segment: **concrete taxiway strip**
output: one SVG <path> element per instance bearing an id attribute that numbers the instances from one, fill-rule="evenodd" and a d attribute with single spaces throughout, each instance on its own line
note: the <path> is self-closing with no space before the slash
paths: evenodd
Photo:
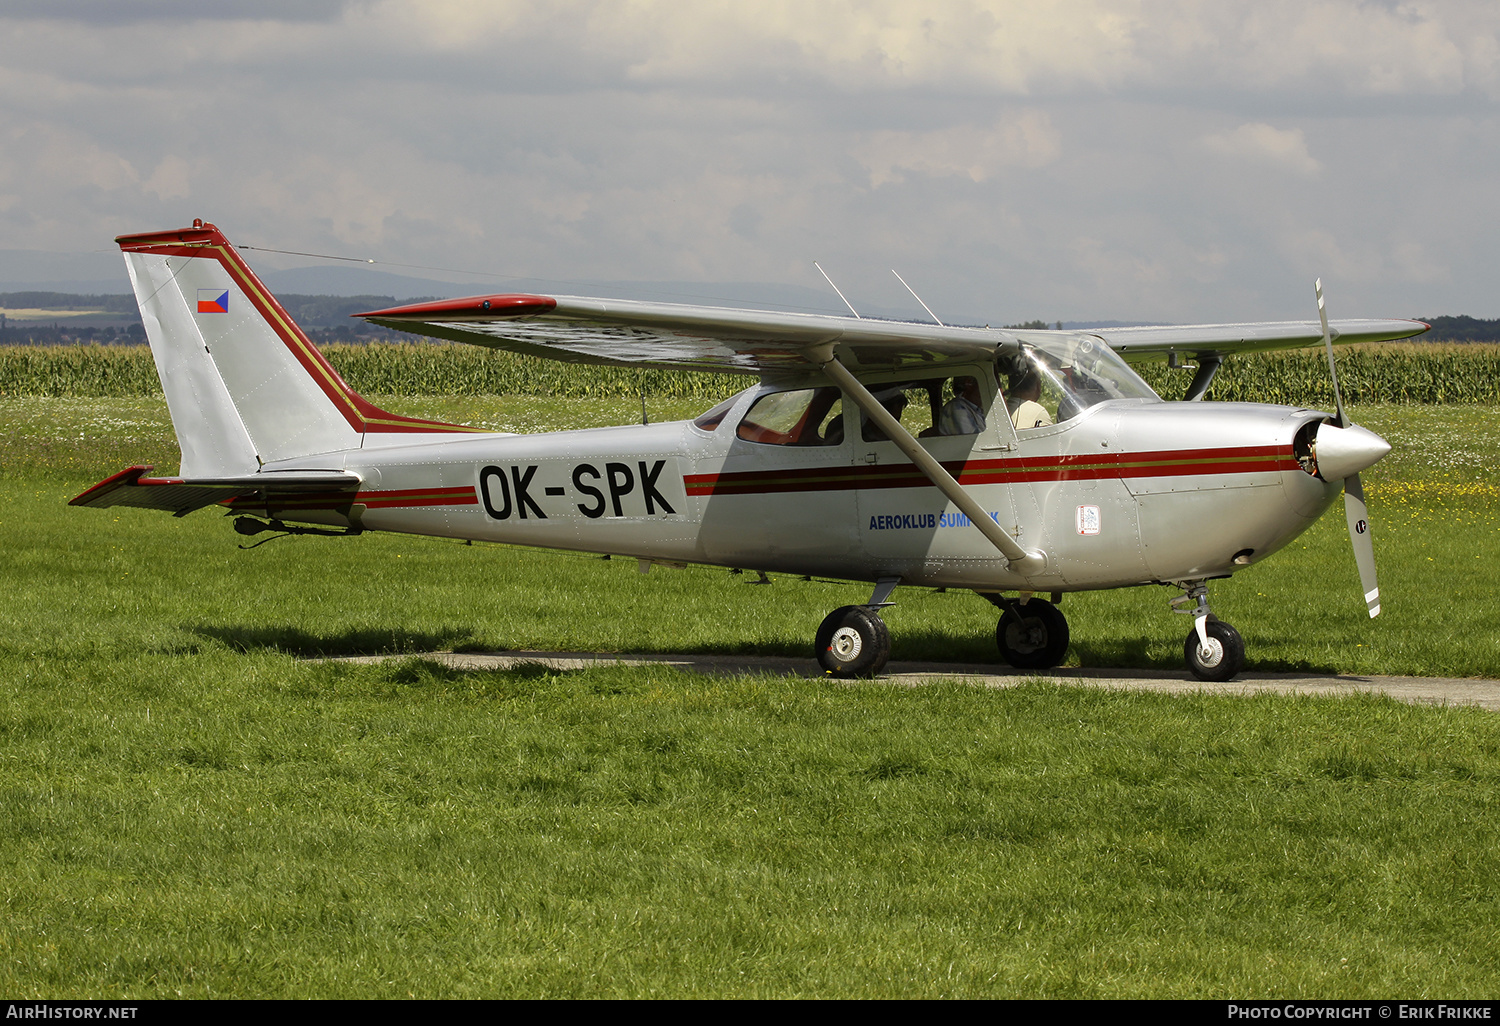
<path id="1" fill-rule="evenodd" d="M 1087 687 L 1169 693 L 1208 691 L 1216 694 L 1247 695 L 1262 693 L 1335 695 L 1377 693 L 1408 703 L 1473 706 L 1500 713 L 1500 680 L 1244 672 L 1230 683 L 1210 684 L 1194 680 L 1186 672 L 1131 669 L 1059 668 L 1036 674 L 997 673 L 994 665 L 917 662 L 891 662 L 880 679 L 914 686 L 933 680 L 965 680 L 992 687 L 1010 687 L 1040 679 Z M 824 676 L 813 659 L 766 656 L 664 654 L 613 655 L 569 652 L 508 651 L 492 653 L 426 653 L 417 655 L 458 669 L 484 670 L 536 664 L 562 670 L 576 670 L 605 665 L 666 666 L 713 675 L 790 674 L 808 677 Z M 344 656 L 350 662 L 375 662 L 412 656 Z"/>

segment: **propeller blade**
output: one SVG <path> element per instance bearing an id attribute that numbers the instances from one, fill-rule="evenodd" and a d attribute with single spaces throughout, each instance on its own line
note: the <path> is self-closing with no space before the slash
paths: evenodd
<path id="1" fill-rule="evenodd" d="M 1335 399 L 1336 420 L 1332 426 L 1340 430 L 1329 432 L 1321 439 L 1327 464 L 1319 463 L 1320 476 L 1329 481 L 1340 468 L 1350 471 L 1344 478 L 1346 520 L 1369 616 L 1374 619 L 1381 611 L 1372 537 L 1370 533 L 1367 507 L 1358 471 L 1373 464 L 1390 451 L 1389 443 L 1372 432 L 1354 425 L 1345 411 L 1338 382 L 1332 340 L 1327 318 L 1321 280 L 1317 278 L 1315 285 L 1319 314 Z"/>
<path id="2" fill-rule="evenodd" d="M 1373 545 L 1369 527 L 1367 506 L 1358 473 L 1344 479 L 1346 520 L 1360 578 L 1370 618 L 1374 618 L 1380 614 L 1380 601 Z"/>
<path id="3" fill-rule="evenodd" d="M 1320 279 L 1315 279 L 1315 288 L 1324 344 L 1328 360 L 1334 394 L 1338 428 L 1348 427 L 1350 423 L 1345 411 L 1338 382 L 1332 340 L 1325 308 L 1325 303 Z"/>

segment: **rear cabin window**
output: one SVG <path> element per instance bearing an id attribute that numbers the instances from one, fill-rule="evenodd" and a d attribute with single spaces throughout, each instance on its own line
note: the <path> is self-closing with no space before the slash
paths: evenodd
<path id="1" fill-rule="evenodd" d="M 772 393 L 759 397 L 739 423 L 736 436 L 743 440 L 764 444 L 800 446 L 830 446 L 839 444 L 843 441 L 841 392 L 835 387 L 824 387 Z"/>
<path id="2" fill-rule="evenodd" d="M 975 434 L 984 427 L 984 410 L 978 405 L 959 402 L 965 383 L 975 381 L 974 377 L 961 375 L 953 378 L 935 378 L 871 386 L 871 390 L 878 402 L 916 438 L 927 438 L 948 434 Z M 868 442 L 887 440 L 885 434 L 866 417 L 862 417 L 861 437 Z"/>

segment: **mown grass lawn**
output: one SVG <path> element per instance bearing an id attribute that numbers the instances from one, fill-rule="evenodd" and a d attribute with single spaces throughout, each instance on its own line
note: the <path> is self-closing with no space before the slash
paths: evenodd
<path id="1" fill-rule="evenodd" d="M 802 653 L 824 611 L 865 597 L 865 588 L 785 579 L 763 588 L 720 570 L 636 572 L 633 562 L 377 535 L 338 541 L 294 537 L 245 552 L 220 516 L 68 509 L 66 498 L 139 454 L 176 466 L 160 406 L 0 404 L 8 435 L 0 454 L 0 667 L 0 993 L 39 996 L 1387 996 L 1493 997 L 1500 982 L 1495 934 L 1500 718 L 1471 710 L 1403 706 L 1389 701 L 1115 694 L 1038 684 L 1004 691 L 755 677 L 706 679 L 657 668 L 456 672 L 414 659 L 365 667 L 300 658 L 317 652 L 415 652 L 455 646 L 633 651 L 704 650 Z M 1498 675 L 1488 565 L 1495 553 L 1495 436 L 1484 413 L 1382 407 L 1357 414 L 1403 448 L 1368 474 L 1386 614 L 1365 621 L 1340 516 L 1331 515 L 1292 549 L 1215 590 L 1216 606 L 1245 632 L 1252 666 Z M 1078 663 L 1179 666 L 1186 618 L 1168 616 L 1164 588 L 1066 598 Z M 973 596 L 913 592 L 888 613 L 898 657 L 991 659 L 993 612 Z M 475 401 L 464 417 L 557 426 L 567 410 Z"/>

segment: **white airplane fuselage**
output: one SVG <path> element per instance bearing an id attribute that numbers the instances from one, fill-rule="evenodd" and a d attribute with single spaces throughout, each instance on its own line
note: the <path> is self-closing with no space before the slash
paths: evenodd
<path id="1" fill-rule="evenodd" d="M 762 444 L 737 438 L 734 426 L 767 385 L 747 390 L 713 431 L 688 421 L 524 435 L 478 434 L 366 447 L 268 464 L 264 470 L 339 470 L 361 477 L 354 520 L 369 529 L 871 581 L 896 577 L 909 584 L 996 590 L 1073 591 L 1222 576 L 1269 555 L 1307 529 L 1340 493 L 1340 485 L 1312 476 L 1300 467 L 1292 449 L 1298 430 L 1327 416 L 1316 411 L 1272 405 L 1127 401 L 1101 403 L 1060 424 L 1017 435 L 1006 429 L 921 440 L 1000 524 L 1027 546 L 1048 553 L 1044 572 L 1023 578 L 889 440 L 809 447 Z M 351 520 L 332 511 L 272 509 L 259 512 L 284 519 L 343 526 Z"/>

